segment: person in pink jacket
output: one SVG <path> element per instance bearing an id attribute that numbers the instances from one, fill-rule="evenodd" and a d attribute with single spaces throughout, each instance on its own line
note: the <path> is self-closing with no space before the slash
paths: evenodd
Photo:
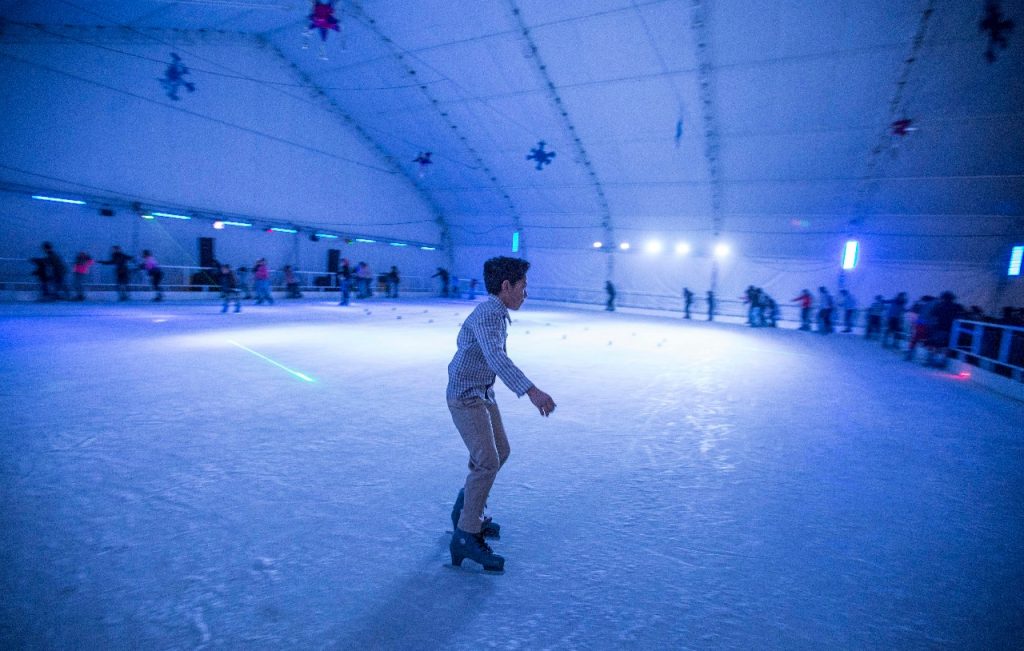
<path id="1" fill-rule="evenodd" d="M 86 252 L 79 252 L 76 257 L 75 263 L 73 269 L 73 285 L 76 295 L 73 300 L 80 301 L 84 301 L 85 297 L 84 290 L 85 280 L 89 273 L 94 261 Z"/>

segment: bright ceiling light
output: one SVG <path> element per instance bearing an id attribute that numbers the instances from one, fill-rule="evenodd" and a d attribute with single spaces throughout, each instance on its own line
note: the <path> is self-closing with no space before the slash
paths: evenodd
<path id="1" fill-rule="evenodd" d="M 855 268 L 857 264 L 859 255 L 859 241 L 851 240 L 846 242 L 843 255 L 842 264 L 842 268 L 845 270 L 851 270 Z"/>
<path id="2" fill-rule="evenodd" d="M 32 195 L 32 199 L 54 202 L 78 205 L 84 205 L 87 203 L 85 201 L 61 198 L 42 195 Z"/>
<path id="3" fill-rule="evenodd" d="M 662 242 L 658 240 L 649 240 L 645 245 L 645 251 L 649 254 L 657 254 L 661 253 L 664 247 Z"/>
<path id="4" fill-rule="evenodd" d="M 602 248 L 603 244 L 601 241 L 597 241 L 593 242 L 593 248 L 600 249 L 598 248 Z"/>
<path id="5" fill-rule="evenodd" d="M 629 250 L 630 246 L 629 242 L 623 242 L 619 244 L 619 248 L 622 250 Z"/>
<path id="6" fill-rule="evenodd" d="M 675 246 L 675 253 L 678 255 L 684 255 L 689 254 L 691 250 L 690 244 L 686 242 L 678 242 Z"/>
<path id="7" fill-rule="evenodd" d="M 716 257 L 721 258 L 727 257 L 730 253 L 730 249 L 728 245 L 723 243 L 720 243 L 714 246 L 714 253 Z"/>

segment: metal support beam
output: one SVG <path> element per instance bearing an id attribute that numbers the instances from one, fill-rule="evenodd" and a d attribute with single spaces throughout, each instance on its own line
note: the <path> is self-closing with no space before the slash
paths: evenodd
<path id="1" fill-rule="evenodd" d="M 711 189 L 712 231 L 716 243 L 723 228 L 722 184 L 719 155 L 719 136 L 716 117 L 713 70 L 714 72 L 708 25 L 708 6 L 703 0 L 692 0 L 691 24 L 696 48 L 697 72 L 704 139 L 704 152 L 708 169 Z M 710 285 L 711 291 L 716 292 L 719 272 L 717 256 L 713 252 Z"/>

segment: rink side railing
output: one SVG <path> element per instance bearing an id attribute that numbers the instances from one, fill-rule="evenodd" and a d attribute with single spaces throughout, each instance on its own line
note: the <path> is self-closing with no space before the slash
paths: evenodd
<path id="1" fill-rule="evenodd" d="M 160 265 L 164 275 L 160 285 L 165 292 L 219 292 L 220 288 L 211 270 L 197 266 Z M 31 274 L 34 266 L 26 259 L 0 258 L 0 289 L 19 291 L 36 291 L 40 284 Z M 304 292 L 338 292 L 336 275 L 325 271 L 294 270 L 294 274 L 300 283 L 300 290 Z M 114 266 L 97 264 L 93 265 L 86 277 L 86 291 L 116 291 L 116 282 Z M 440 286 L 436 278 L 401 275 L 399 291 L 415 293 L 436 292 Z M 132 267 L 129 292 L 145 292 L 150 290 L 149 278 L 144 270 L 138 269 L 136 263 Z M 283 273 L 279 268 L 271 272 L 272 291 L 285 291 L 285 284 Z M 371 283 L 372 291 L 383 293 L 385 289 L 379 279 L 383 272 L 375 271 Z M 73 264 L 66 260 L 68 271 L 64 281 L 71 287 Z M 251 288 L 253 278 L 250 270 L 248 281 Z"/>
<path id="2" fill-rule="evenodd" d="M 956 320 L 952 329 L 948 354 L 952 358 L 1019 382 L 1024 382 L 1024 328 L 1020 327 L 966 320 Z"/>
<path id="3" fill-rule="evenodd" d="M 604 305 L 607 301 L 607 293 L 602 289 L 586 289 L 531 285 L 528 290 L 530 297 L 542 300 L 569 304 Z M 616 307 L 621 307 L 672 312 L 682 315 L 684 311 L 683 297 L 673 295 L 619 291 L 616 296 L 615 303 Z M 726 317 L 730 319 L 739 318 L 746 320 L 749 306 L 740 298 L 728 298 L 716 297 L 714 318 Z M 706 294 L 696 291 L 691 308 L 691 318 L 695 320 L 707 320 L 707 303 Z M 779 321 L 800 322 L 800 308 L 795 304 L 778 301 Z M 838 309 L 833 315 L 833 326 L 843 324 Z M 858 309 L 858 319 L 862 314 Z"/>
<path id="4" fill-rule="evenodd" d="M 210 270 L 197 266 L 161 265 L 164 275 L 161 285 L 164 292 L 220 292 Z M 546 286 L 530 286 L 529 291 L 531 298 L 558 303 L 603 306 L 607 300 L 602 281 L 593 289 Z M 18 292 L 35 292 L 40 285 L 31 274 L 33 266 L 27 258 L 0 258 L 0 289 Z M 683 312 L 683 297 L 662 294 L 631 292 L 618 292 L 615 306 L 673 312 L 681 316 Z M 294 270 L 303 293 L 338 292 L 336 275 L 325 271 Z M 111 292 L 117 290 L 114 266 L 93 264 L 86 278 L 86 291 Z M 440 281 L 436 277 L 401 275 L 399 289 L 401 293 L 436 295 L 440 294 Z M 739 298 L 717 298 L 714 318 L 746 318 L 748 306 Z M 144 293 L 150 290 L 149 277 L 134 263 L 128 291 Z M 779 321 L 799 322 L 800 310 L 795 304 L 779 301 Z M 690 312 L 693 319 L 706 320 L 707 304 L 704 293 L 696 293 Z M 449 293 L 452 298 L 468 298 L 471 294 L 468 279 L 460 279 L 458 288 L 452 287 Z M 285 291 L 283 273 L 277 268 L 271 272 L 272 291 L 279 292 Z M 372 291 L 383 293 L 385 288 L 380 280 L 381 270 L 376 270 L 371 283 Z M 472 295 L 479 297 L 487 292 L 481 280 Z M 64 259 L 68 267 L 67 284 L 72 285 L 72 261 Z M 833 324 L 842 323 L 838 314 L 833 317 Z M 252 284 L 251 272 L 248 282 Z"/>

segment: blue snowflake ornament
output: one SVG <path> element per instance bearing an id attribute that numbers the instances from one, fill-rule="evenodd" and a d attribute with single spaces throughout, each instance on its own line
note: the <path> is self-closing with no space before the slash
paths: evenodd
<path id="1" fill-rule="evenodd" d="M 556 155 L 556 152 L 552 151 L 545 151 L 545 141 L 539 141 L 537 147 L 532 149 L 530 155 L 526 156 L 526 160 L 532 160 L 536 161 L 535 170 L 542 170 L 544 166 L 550 164 Z"/>

